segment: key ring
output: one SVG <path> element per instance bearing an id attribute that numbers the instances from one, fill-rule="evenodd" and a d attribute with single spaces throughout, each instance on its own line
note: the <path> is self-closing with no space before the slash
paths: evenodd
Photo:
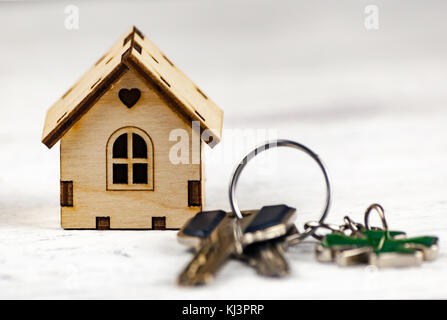
<path id="1" fill-rule="evenodd" d="M 339 226 L 331 224 L 317 222 L 313 221 L 309 221 L 304 224 L 304 230 L 312 229 L 314 230 L 309 230 L 308 232 L 312 233 L 312 235 L 316 240 L 321 241 L 324 237 L 324 235 L 318 234 L 315 231 L 318 229 L 325 229 L 330 231 L 333 233 L 343 233 L 342 226 Z"/>
<path id="2" fill-rule="evenodd" d="M 330 181 L 327 172 L 323 163 L 317 154 L 307 147 L 297 142 L 283 139 L 269 141 L 256 148 L 243 158 L 241 162 L 236 168 L 231 180 L 229 191 L 229 198 L 231 207 L 234 214 L 240 219 L 242 219 L 242 215 L 235 196 L 236 186 L 241 173 L 249 161 L 262 152 L 276 147 L 290 147 L 302 151 L 310 156 L 319 166 L 324 176 L 326 187 L 326 203 L 321 215 L 319 222 L 323 223 L 328 213 L 331 202 L 331 192 Z M 301 240 L 312 234 L 315 230 L 315 228 L 310 228 L 299 235 Z"/>
<path id="3" fill-rule="evenodd" d="M 384 210 L 381 205 L 377 204 L 372 204 L 366 211 L 364 216 L 365 222 L 365 226 L 366 230 L 372 230 L 372 229 L 369 225 L 369 216 L 371 211 L 374 210 L 378 213 L 382 222 L 383 227 L 384 231 L 379 243 L 377 246 L 377 249 L 380 250 L 383 246 L 385 242 L 389 237 L 390 239 L 390 234 L 386 218 L 385 217 Z"/>
<path id="4" fill-rule="evenodd" d="M 365 213 L 364 217 L 365 223 L 365 227 L 367 230 L 371 230 L 371 228 L 369 225 L 369 216 L 371 211 L 374 210 L 379 214 L 383 227 L 383 229 L 387 232 L 389 231 L 387 221 L 385 217 L 384 210 L 382 206 L 378 204 L 373 204 L 369 206 Z"/>

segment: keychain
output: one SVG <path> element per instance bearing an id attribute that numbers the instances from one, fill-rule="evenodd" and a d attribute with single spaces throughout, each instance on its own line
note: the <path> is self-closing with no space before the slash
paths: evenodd
<path id="1" fill-rule="evenodd" d="M 383 208 L 378 204 L 373 204 L 366 210 L 364 218 L 366 224 L 355 223 L 348 217 L 344 218 L 344 224 L 340 226 L 329 225 L 324 222 L 329 210 L 331 199 L 331 190 L 329 178 L 323 162 L 313 151 L 299 143 L 287 140 L 279 140 L 275 143 L 269 142 L 257 148 L 247 155 L 237 167 L 230 184 L 229 196 L 232 209 L 237 216 L 241 216 L 240 210 L 235 197 L 236 184 L 243 169 L 249 161 L 261 152 L 274 146 L 281 147 L 291 147 L 303 151 L 309 155 L 316 161 L 323 173 L 326 184 L 326 205 L 319 221 L 305 223 L 304 232 L 289 236 L 285 247 L 299 243 L 309 235 L 322 242 L 316 246 L 317 260 L 323 262 L 334 261 L 340 266 L 344 266 L 363 263 L 368 263 L 378 267 L 392 267 L 419 266 L 423 260 L 430 261 L 436 259 L 438 250 L 438 237 L 428 236 L 413 238 L 406 238 L 405 233 L 400 231 L 389 231 Z M 369 215 L 374 209 L 380 216 L 383 225 L 383 229 L 369 227 Z M 319 228 L 328 229 L 333 232 L 323 237 L 315 233 Z"/>
<path id="2" fill-rule="evenodd" d="M 335 262 L 340 266 L 368 263 L 377 267 L 390 267 L 419 266 L 424 259 L 428 261 L 436 259 L 438 250 L 438 238 L 430 236 L 407 238 L 405 232 L 389 230 L 383 208 L 377 204 L 373 204 L 365 211 L 364 224 L 354 222 L 349 217 L 345 217 L 343 225 L 338 226 L 325 223 L 331 202 L 331 190 L 329 177 L 323 163 L 316 153 L 300 143 L 288 140 L 274 140 L 266 143 L 250 152 L 236 168 L 229 187 L 229 198 L 232 212 L 227 213 L 221 210 L 205 212 L 200 212 L 186 223 L 177 235 L 179 241 L 195 249 L 194 257 L 181 273 L 178 279 L 179 285 L 192 285 L 208 283 L 229 258 L 236 258 L 255 268 L 259 275 L 274 277 L 285 277 L 289 272 L 289 267 L 283 252 L 289 247 L 300 243 L 310 235 L 319 241 L 316 247 L 317 260 L 321 262 Z M 237 183 L 241 173 L 249 161 L 264 151 L 276 147 L 290 147 L 304 152 L 316 162 L 323 173 L 326 186 L 326 199 L 324 208 L 318 221 L 304 223 L 304 230 L 300 232 L 293 222 L 295 218 L 295 209 L 284 204 L 265 206 L 258 210 L 241 211 L 235 197 Z M 369 215 L 373 210 L 377 211 L 382 221 L 383 229 L 369 227 Z M 320 235 L 317 230 L 329 230 L 330 234 Z"/>
<path id="3" fill-rule="evenodd" d="M 295 209 L 284 204 L 265 206 L 258 210 L 252 210 L 250 214 L 244 216 L 238 206 L 235 197 L 235 192 L 238 179 L 243 169 L 250 159 L 264 151 L 276 147 L 289 147 L 297 149 L 306 153 L 316 161 L 323 172 L 326 184 L 326 204 L 318 222 L 323 223 L 329 210 L 331 199 L 331 190 L 328 176 L 325 168 L 318 156 L 311 150 L 302 144 L 288 140 L 275 140 L 255 149 L 246 156 L 236 169 L 231 181 L 229 193 L 232 212 L 226 214 L 223 210 L 200 212 L 186 223 L 178 234 L 179 242 L 193 247 L 195 251 L 193 258 L 180 274 L 176 283 L 186 286 L 205 284 L 211 281 L 219 270 L 230 258 L 235 257 L 245 262 L 256 269 L 259 274 L 272 277 L 283 277 L 289 273 L 289 268 L 283 252 L 289 245 L 297 243 L 312 234 L 315 230 L 310 230 L 300 233 L 294 225 Z"/>
<path id="4" fill-rule="evenodd" d="M 401 231 L 390 231 L 385 217 L 384 210 L 379 204 L 373 204 L 366 210 L 364 218 L 366 224 L 355 223 L 348 217 L 344 218 L 345 224 L 338 226 L 323 224 L 316 222 L 306 223 L 305 228 L 315 230 L 319 228 L 329 229 L 332 232 L 325 236 L 321 236 L 314 233 L 314 237 L 322 242 L 316 246 L 316 252 L 317 260 L 321 262 L 329 262 L 333 261 L 340 266 L 346 266 L 360 264 L 369 264 L 378 267 L 396 267 L 417 266 L 421 265 L 422 261 L 431 261 L 436 259 L 438 251 L 438 238 L 433 236 L 424 236 L 412 238 L 407 238 L 405 233 Z M 383 229 L 370 227 L 368 221 L 370 212 L 374 210 L 379 214 L 383 225 Z"/>

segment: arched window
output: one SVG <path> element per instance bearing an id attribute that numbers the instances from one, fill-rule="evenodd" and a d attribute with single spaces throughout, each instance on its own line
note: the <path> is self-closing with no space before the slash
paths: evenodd
<path id="1" fill-rule="evenodd" d="M 151 139 L 143 130 L 133 127 L 125 127 L 113 133 L 108 142 L 107 147 L 107 190 L 153 190 L 153 147 Z"/>

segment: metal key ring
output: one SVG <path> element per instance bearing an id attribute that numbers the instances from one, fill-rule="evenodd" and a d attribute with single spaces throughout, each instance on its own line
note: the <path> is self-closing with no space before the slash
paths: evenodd
<path id="1" fill-rule="evenodd" d="M 317 154 L 307 147 L 297 142 L 283 139 L 269 141 L 255 149 L 245 156 L 241 162 L 236 168 L 231 180 L 229 191 L 229 199 L 232 210 L 239 219 L 242 219 L 242 214 L 235 197 L 236 187 L 238 181 L 241 173 L 249 161 L 262 152 L 276 147 L 288 147 L 300 150 L 309 155 L 319 166 L 324 176 L 326 187 L 326 203 L 321 215 L 319 222 L 323 223 L 328 213 L 331 202 L 331 192 L 330 181 L 327 172 L 323 163 Z M 314 233 L 315 229 L 313 228 L 300 234 L 300 239 L 303 239 Z"/>
<path id="2" fill-rule="evenodd" d="M 312 229 L 314 230 L 309 230 L 308 232 L 312 233 L 312 235 L 316 240 L 321 241 L 324 237 L 324 235 L 318 234 L 316 232 L 317 229 L 325 229 L 330 231 L 333 233 L 342 233 L 341 227 L 336 225 L 324 223 L 317 222 L 313 221 L 309 221 L 304 224 L 304 230 Z"/>
<path id="3" fill-rule="evenodd" d="M 370 228 L 369 223 L 369 216 L 371 211 L 374 210 L 379 214 L 384 230 L 387 231 L 389 230 L 388 227 L 387 221 L 385 217 L 384 210 L 382 206 L 378 204 L 373 204 L 369 206 L 365 213 L 364 218 L 365 226 L 366 230 L 370 230 L 373 228 Z"/>

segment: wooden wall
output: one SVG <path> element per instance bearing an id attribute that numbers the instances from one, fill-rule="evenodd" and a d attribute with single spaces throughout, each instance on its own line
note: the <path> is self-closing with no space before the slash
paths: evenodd
<path id="1" fill-rule="evenodd" d="M 96 217 L 110 217 L 110 229 L 152 229 L 152 217 L 166 217 L 166 228 L 180 228 L 186 220 L 199 211 L 202 207 L 188 207 L 188 180 L 202 180 L 202 169 L 200 164 L 172 164 L 169 160 L 169 149 L 177 142 L 169 141 L 170 130 L 180 128 L 186 130 L 191 138 L 191 123 L 178 115 L 162 96 L 135 71 L 129 69 L 96 103 L 61 139 L 61 181 L 73 181 L 73 206 L 61 206 L 61 219 L 63 228 L 74 229 L 96 229 Z M 106 148 L 109 138 L 116 130 L 129 126 L 137 127 L 147 132 L 153 142 L 154 160 L 154 190 L 133 191 L 107 191 Z M 138 88 L 141 92 L 141 96 L 136 104 L 129 109 L 119 100 L 118 93 L 121 88 Z M 189 153 L 191 158 L 193 143 L 189 142 Z"/>

